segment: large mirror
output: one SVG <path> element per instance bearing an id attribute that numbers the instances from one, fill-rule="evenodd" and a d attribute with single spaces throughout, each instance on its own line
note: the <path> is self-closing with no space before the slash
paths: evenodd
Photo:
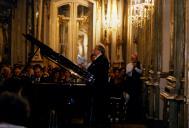
<path id="1" fill-rule="evenodd" d="M 81 63 L 81 59 L 84 63 L 85 62 L 89 59 L 90 53 L 91 49 L 92 51 L 93 39 L 92 33 L 93 29 L 92 23 L 93 25 L 93 3 L 83 0 L 77 1 L 79 0 L 72 0 L 71 2 L 61 1 L 52 2 L 52 6 L 51 17 L 53 17 L 52 21 L 50 33 L 52 33 L 50 37 L 50 43 L 50 44 L 53 49 L 69 59 L 75 63 Z"/>

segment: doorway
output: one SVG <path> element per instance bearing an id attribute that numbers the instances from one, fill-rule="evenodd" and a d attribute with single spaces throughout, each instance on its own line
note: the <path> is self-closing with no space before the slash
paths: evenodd
<path id="1" fill-rule="evenodd" d="M 88 52 L 92 50 L 93 42 L 93 29 L 93 3 L 86 0 L 58 0 L 60 1 L 56 1 L 52 2 L 51 10 L 50 25 L 50 47 L 51 47 L 57 52 L 69 59 L 75 63 L 81 63 L 81 60 L 82 61 L 86 62 L 91 54 Z"/>

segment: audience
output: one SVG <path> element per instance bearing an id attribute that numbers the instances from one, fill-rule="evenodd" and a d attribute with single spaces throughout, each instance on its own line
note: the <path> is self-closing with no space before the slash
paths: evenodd
<path id="1" fill-rule="evenodd" d="M 0 75 L 0 92 L 1 93 L 0 103 L 6 96 L 11 97 L 15 97 L 15 94 L 19 100 L 23 98 L 19 97 L 18 96 L 18 95 L 27 97 L 27 94 L 21 93 L 20 92 L 24 87 L 26 93 L 30 92 L 31 87 L 32 83 L 46 83 L 51 82 L 56 83 L 67 84 L 76 82 L 76 78 L 72 75 L 70 71 L 62 69 L 61 67 L 52 67 L 51 65 L 43 67 L 41 65 L 37 64 L 32 66 L 32 65 L 28 66 L 22 70 L 21 66 L 15 65 L 14 65 L 12 69 L 10 66 L 6 65 L 1 66 Z M 138 107 L 140 103 L 140 99 L 136 97 L 141 97 L 140 86 L 140 77 L 142 74 L 141 66 L 136 54 L 133 54 L 131 58 L 131 62 L 127 64 L 126 68 L 113 67 L 109 67 L 109 73 L 107 69 L 105 79 L 101 72 L 105 68 L 100 68 L 97 77 L 96 85 L 100 88 L 101 83 L 105 80 L 109 83 L 105 83 L 102 85 L 106 85 L 114 88 L 114 93 L 112 94 L 118 95 L 122 95 L 124 99 L 128 102 L 128 112 L 129 116 L 134 115 L 131 117 L 136 117 L 135 113 L 140 115 L 140 111 L 139 108 L 136 112 L 132 112 Z M 86 68 L 92 73 L 96 73 L 95 76 L 97 72 L 96 68 L 90 68 L 96 65 L 100 64 L 102 63 L 97 63 L 95 60 L 98 55 L 91 54 L 91 61 Z M 3 101 L 0 105 L 2 111 L 0 113 L 0 119 L 1 123 L 0 128 L 6 124 L 13 126 L 16 125 L 23 125 L 16 122 L 11 122 L 4 120 L 2 112 L 3 112 Z M 103 92 L 100 92 L 101 93 L 98 99 L 101 99 L 104 94 Z M 102 47 L 98 46 L 100 47 L 96 47 L 96 52 L 100 49 Z M 101 103 L 105 100 L 101 100 L 98 107 L 101 107 Z M 9 93 L 4 93 L 5 91 L 9 91 Z M 101 112 L 99 115 L 99 113 L 96 115 L 101 116 Z M 106 66 L 108 69 L 108 63 L 104 67 Z M 31 84 L 25 84 L 25 82 L 26 82 Z M 98 94 L 99 95 L 99 90 L 96 95 Z M 135 108 L 134 104 L 137 104 Z M 101 108 L 97 108 L 101 110 L 103 109 Z M 26 113 L 29 113 L 26 111 L 25 109 Z M 18 119 L 21 118 L 20 116 Z"/>

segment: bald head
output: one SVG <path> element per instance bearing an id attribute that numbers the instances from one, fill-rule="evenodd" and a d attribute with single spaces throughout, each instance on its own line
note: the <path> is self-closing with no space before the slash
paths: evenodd
<path id="1" fill-rule="evenodd" d="M 131 55 L 131 58 L 132 62 L 136 62 L 138 59 L 138 57 L 136 53 L 135 53 Z"/>

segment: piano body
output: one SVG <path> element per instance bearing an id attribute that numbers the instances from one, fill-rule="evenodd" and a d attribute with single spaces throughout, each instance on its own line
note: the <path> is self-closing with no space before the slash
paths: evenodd
<path id="1" fill-rule="evenodd" d="M 48 59 L 52 61 L 63 68 L 65 68 L 65 69 L 70 71 L 74 73 L 83 79 L 89 84 L 92 84 L 93 83 L 95 79 L 94 76 L 87 71 L 82 69 L 76 65 L 71 61 L 65 57 L 60 54 L 55 52 L 54 50 L 49 47 L 32 36 L 28 34 L 23 34 L 24 37 L 33 44 L 40 48 L 40 51 L 43 56 L 48 58 Z"/>
<path id="2" fill-rule="evenodd" d="M 52 49 L 32 36 L 24 33 L 24 37 L 30 42 L 40 48 L 41 55 L 49 59 L 61 67 L 72 72 L 78 77 L 84 80 L 84 83 L 48 83 L 32 84 L 29 88 L 29 93 L 28 97 L 31 104 L 31 110 L 32 108 L 31 117 L 31 122 L 30 126 L 33 128 L 38 127 L 44 128 L 48 127 L 51 128 L 66 127 L 70 127 L 69 125 L 75 123 L 71 121 L 76 118 L 76 121 L 79 117 L 80 121 L 79 122 L 85 125 L 91 125 L 91 123 L 94 123 L 93 116 L 95 107 L 94 102 L 95 96 L 101 99 L 105 97 L 108 99 L 103 104 L 109 105 L 109 101 L 111 103 L 108 98 L 112 96 L 116 95 L 121 92 L 121 88 L 113 87 L 109 86 L 100 90 L 104 94 L 99 95 L 103 97 L 98 97 L 99 93 L 99 90 L 95 87 L 94 83 L 95 79 L 94 76 L 87 71 L 82 69 L 65 57 L 57 53 Z M 105 111 L 110 111 L 108 105 Z M 76 128 L 78 126 L 70 126 Z M 123 100 L 121 98 L 120 102 Z"/>
<path id="3" fill-rule="evenodd" d="M 85 70 L 82 69 L 69 60 L 63 56 L 57 53 L 50 48 L 49 47 L 32 36 L 27 34 L 22 35 L 30 42 L 40 48 L 41 55 L 48 58 L 49 59 L 57 64 L 63 68 L 72 72 L 78 76 L 82 79 L 84 79 L 85 83 L 60 83 L 62 84 L 54 83 L 48 83 L 34 84 L 30 86 L 29 91 L 29 97 L 32 108 L 32 127 L 37 127 L 41 124 L 41 127 L 52 127 L 55 125 L 62 125 L 57 123 L 57 120 L 59 120 L 58 122 L 63 122 L 64 124 L 64 121 L 74 117 L 75 116 L 79 116 L 84 117 L 86 113 L 87 112 L 88 112 L 90 108 L 90 104 L 91 100 L 93 83 L 95 79 L 94 76 Z"/>

